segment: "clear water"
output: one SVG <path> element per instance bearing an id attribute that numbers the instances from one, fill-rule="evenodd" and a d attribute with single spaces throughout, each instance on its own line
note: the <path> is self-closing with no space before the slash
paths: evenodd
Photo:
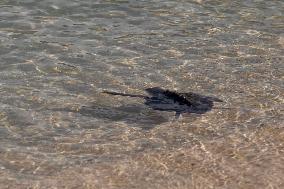
<path id="1" fill-rule="evenodd" d="M 262 0 L 236 1 L 177 0 L 171 1 L 150 0 L 146 1 L 108 0 L 102 1 L 80 0 L 1 0 L 0 5 L 0 183 L 0 188 L 167 188 L 284 188 L 284 123 L 283 119 L 284 69 L 283 59 L 284 35 L 284 3 L 280 0 L 266 1 Z M 154 110 L 145 105 L 143 99 L 124 96 L 113 96 L 101 93 L 104 90 L 141 95 L 145 95 L 145 88 L 158 87 L 185 92 L 192 92 L 217 97 L 225 102 L 215 104 L 215 108 L 204 114 L 187 114 L 175 119 L 175 112 Z"/>

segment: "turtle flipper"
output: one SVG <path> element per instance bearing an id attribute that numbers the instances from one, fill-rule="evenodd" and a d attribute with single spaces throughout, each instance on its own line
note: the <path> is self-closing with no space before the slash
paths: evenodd
<path id="1" fill-rule="evenodd" d="M 182 116 L 181 112 L 176 112 L 174 120 L 177 120 Z"/>

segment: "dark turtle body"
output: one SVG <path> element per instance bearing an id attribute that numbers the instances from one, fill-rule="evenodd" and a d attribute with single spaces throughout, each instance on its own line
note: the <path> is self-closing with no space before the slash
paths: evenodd
<path id="1" fill-rule="evenodd" d="M 151 96 L 137 95 L 105 91 L 103 92 L 112 95 L 116 95 L 132 97 L 144 98 L 145 102 L 144 104 L 151 108 L 155 110 L 164 111 L 172 111 L 176 112 L 177 117 L 184 113 L 193 113 L 202 114 L 206 112 L 211 110 L 214 104 L 213 102 L 223 102 L 220 99 L 213 97 L 206 96 L 191 92 L 187 93 L 182 93 L 175 91 L 166 90 L 158 87 L 154 87 L 152 88 L 148 88 L 144 90 Z"/>

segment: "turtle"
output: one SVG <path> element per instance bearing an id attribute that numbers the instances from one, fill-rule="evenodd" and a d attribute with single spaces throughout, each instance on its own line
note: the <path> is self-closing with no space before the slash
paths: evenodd
<path id="1" fill-rule="evenodd" d="M 145 90 L 150 96 L 143 95 L 129 94 L 117 92 L 107 91 L 102 92 L 111 95 L 115 95 L 131 97 L 142 98 L 145 100 L 144 104 L 154 110 L 163 111 L 174 111 L 176 118 L 185 113 L 190 113 L 203 114 L 209 111 L 213 108 L 215 102 L 223 102 L 223 101 L 215 97 L 206 96 L 191 92 L 183 93 L 185 92 L 180 92 L 172 90 L 165 89 L 158 87 L 154 87 L 150 88 L 146 88 Z"/>

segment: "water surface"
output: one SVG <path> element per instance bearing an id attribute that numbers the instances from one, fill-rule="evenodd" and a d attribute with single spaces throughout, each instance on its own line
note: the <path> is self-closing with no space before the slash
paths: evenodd
<path id="1" fill-rule="evenodd" d="M 181 0 L 167 1 L 153 0 L 145 1 L 123 0 L 93 1 L 63 0 L 59 1 L 51 0 L 5 0 L 0 3 L 0 188 L 178 188 L 283 188 L 284 166 L 283 76 L 284 70 L 283 60 L 284 34 L 283 1 L 225 1 Z M 101 92 L 105 90 L 129 94 L 146 95 L 145 88 L 157 87 L 184 92 L 192 92 L 221 99 L 225 102 L 217 102 L 212 110 L 203 114 L 187 113 L 176 119 L 174 111 L 161 111 L 150 108 L 142 98 L 134 98 L 127 96 L 112 96 Z"/>

